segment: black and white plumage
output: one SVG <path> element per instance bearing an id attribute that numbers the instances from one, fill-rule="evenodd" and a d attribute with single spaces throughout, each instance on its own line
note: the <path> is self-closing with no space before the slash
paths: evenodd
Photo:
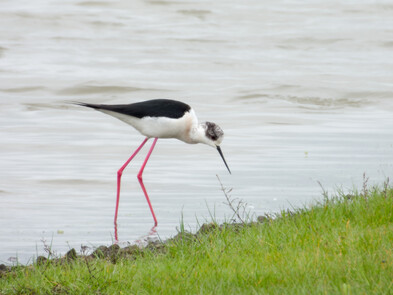
<path id="1" fill-rule="evenodd" d="M 149 138 L 175 138 L 190 144 L 203 143 L 218 148 L 223 140 L 224 133 L 220 127 L 216 124 L 211 122 L 206 122 L 199 124 L 195 112 L 189 105 L 179 101 L 166 99 L 155 99 L 146 101 L 129 104 L 113 105 L 93 104 L 77 102 L 74 104 L 92 108 L 117 118 L 132 126 L 136 129 L 143 135 Z"/>
<path id="2" fill-rule="evenodd" d="M 147 156 L 138 174 L 138 179 L 143 190 L 155 222 L 156 227 L 157 221 L 142 179 L 143 170 L 153 150 L 158 138 L 175 138 L 187 143 L 192 144 L 201 143 L 209 145 L 217 149 L 225 164 L 230 174 L 231 173 L 223 155 L 220 146 L 224 136 L 224 133 L 220 127 L 214 123 L 210 122 L 199 123 L 194 111 L 189 105 L 179 101 L 166 99 L 155 99 L 146 101 L 128 104 L 114 105 L 94 104 L 78 102 L 73 103 L 82 106 L 92 108 L 117 118 L 132 126 L 147 138 L 143 142 L 118 172 L 117 193 L 117 199 L 115 215 L 115 237 L 117 241 L 117 217 L 120 193 L 120 184 L 122 172 L 132 159 L 140 150 L 149 138 L 155 138 Z"/>

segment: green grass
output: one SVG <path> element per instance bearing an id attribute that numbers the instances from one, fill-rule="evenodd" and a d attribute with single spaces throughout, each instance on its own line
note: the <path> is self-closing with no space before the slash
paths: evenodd
<path id="1" fill-rule="evenodd" d="M 244 226 L 234 226 L 228 225 L 213 227 L 204 234 L 199 234 L 188 239 L 179 239 L 166 243 L 164 251 L 147 250 L 135 255 L 134 259 L 118 258 L 115 263 L 102 259 L 87 260 L 83 258 L 67 263 L 60 264 L 49 261 L 41 265 L 35 265 L 15 269 L 0 278 L 0 294 L 265 294 L 393 294 L 393 189 L 383 190 L 374 189 L 365 195 L 357 194 L 329 199 L 307 209 L 300 209 L 293 212 L 283 212 L 275 219 L 268 219 L 263 223 L 255 223 Z"/>

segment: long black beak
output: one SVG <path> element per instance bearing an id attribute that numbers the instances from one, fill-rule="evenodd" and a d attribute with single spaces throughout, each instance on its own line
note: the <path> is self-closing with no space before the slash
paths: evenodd
<path id="1" fill-rule="evenodd" d="M 226 162 L 222 152 L 220 146 L 217 146 L 217 149 L 225 164 L 230 174 L 231 174 L 231 172 Z"/>

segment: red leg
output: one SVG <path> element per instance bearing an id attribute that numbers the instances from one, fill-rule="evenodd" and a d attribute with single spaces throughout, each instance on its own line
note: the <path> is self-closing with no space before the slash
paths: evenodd
<path id="1" fill-rule="evenodd" d="M 155 226 L 157 226 L 157 220 L 155 215 L 150 201 L 148 196 L 147 192 L 143 183 L 142 177 L 143 171 L 152 152 L 158 139 L 159 138 L 155 138 L 153 143 L 149 151 L 141 168 L 139 172 L 137 177 L 139 182 L 141 186 L 147 201 L 151 212 L 155 223 Z"/>
<path id="2" fill-rule="evenodd" d="M 114 220 L 115 228 L 115 238 L 117 241 L 117 219 L 119 203 L 120 193 L 121 178 L 123 171 L 127 166 L 130 162 L 136 155 L 141 149 L 147 141 L 148 139 L 147 137 L 142 143 L 136 150 L 132 155 L 118 171 L 117 174 L 117 196 L 115 214 Z"/>

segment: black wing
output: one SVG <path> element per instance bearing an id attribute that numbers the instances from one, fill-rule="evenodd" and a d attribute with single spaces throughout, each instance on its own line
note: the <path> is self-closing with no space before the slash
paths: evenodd
<path id="1" fill-rule="evenodd" d="M 77 102 L 75 104 L 83 106 L 92 108 L 98 110 L 105 110 L 139 118 L 148 117 L 166 117 L 175 119 L 180 118 L 187 112 L 190 111 L 191 107 L 184 103 L 179 101 L 166 99 L 155 99 L 146 101 L 129 104 L 119 105 L 113 105 L 93 104 Z"/>

